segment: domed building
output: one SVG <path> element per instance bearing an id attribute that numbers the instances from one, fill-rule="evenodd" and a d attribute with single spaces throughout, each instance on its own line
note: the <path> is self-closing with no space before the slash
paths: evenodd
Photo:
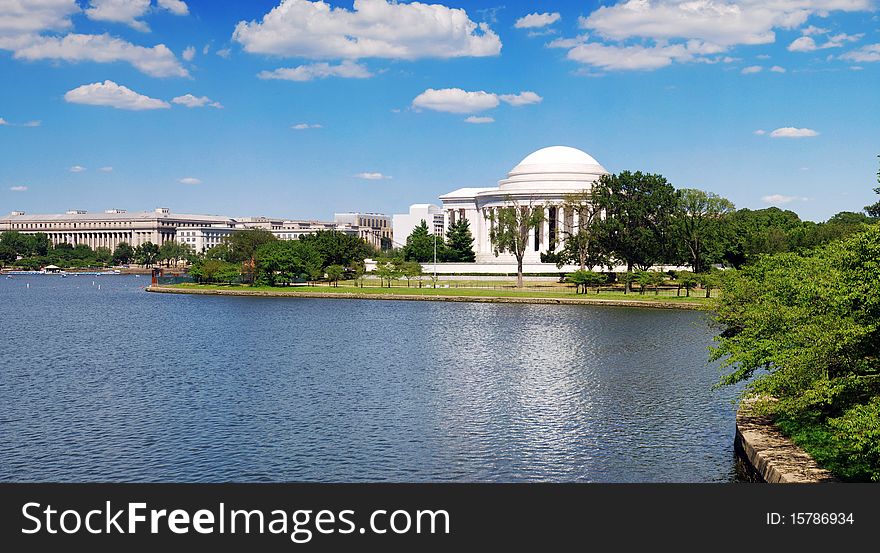
<path id="1" fill-rule="evenodd" d="M 462 188 L 441 196 L 447 227 L 463 218 L 468 219 L 473 237 L 477 263 L 510 263 L 514 258 L 509 253 L 495 257 L 489 238 L 491 210 L 512 205 L 515 201 L 520 205 L 545 206 L 544 221 L 538 230 L 531 230 L 528 249 L 523 263 L 534 264 L 540 263 L 540 254 L 548 251 L 551 244 L 556 243 L 555 252 L 563 247 L 565 237 L 577 223 L 577 214 L 565 209 L 565 196 L 591 189 L 594 182 L 609 172 L 587 153 L 575 148 L 564 146 L 552 146 L 535 151 L 521 160 L 495 188 Z"/>

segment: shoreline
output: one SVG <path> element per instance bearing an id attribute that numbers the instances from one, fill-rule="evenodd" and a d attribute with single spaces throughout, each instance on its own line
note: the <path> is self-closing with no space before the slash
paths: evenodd
<path id="1" fill-rule="evenodd" d="M 750 407 L 750 403 L 747 399 L 741 403 L 736 413 L 736 431 L 734 447 L 738 460 L 745 464 L 748 474 L 753 481 L 765 483 L 829 483 L 840 482 L 828 470 L 820 467 L 812 457 L 777 428 L 770 416 L 756 414 Z"/>
<path id="2" fill-rule="evenodd" d="M 195 289 L 177 288 L 159 285 L 145 288 L 147 292 L 160 293 L 204 295 L 306 298 L 377 300 L 425 301 L 488 303 L 539 304 L 562 305 L 598 305 L 622 307 L 633 307 L 663 309 L 704 310 L 704 305 L 680 301 L 674 302 L 659 300 L 638 300 L 586 298 L 526 297 L 494 296 L 435 295 L 384 293 L 319 292 L 311 291 L 284 291 Z"/>

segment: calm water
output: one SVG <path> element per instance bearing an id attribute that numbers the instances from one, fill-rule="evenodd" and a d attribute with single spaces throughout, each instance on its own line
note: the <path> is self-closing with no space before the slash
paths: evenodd
<path id="1" fill-rule="evenodd" d="M 711 337 L 702 314 L 694 312 L 602 307 L 178 296 L 145 293 L 148 278 L 128 276 L 0 277 L 0 315 L 3 321 L 0 363 L 0 480 L 13 481 L 664 481 L 712 482 L 733 480 L 734 389 L 711 390 L 720 372 L 705 361 Z"/>

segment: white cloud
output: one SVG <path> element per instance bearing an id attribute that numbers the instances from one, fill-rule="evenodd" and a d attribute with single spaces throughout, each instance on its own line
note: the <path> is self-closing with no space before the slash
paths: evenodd
<path id="1" fill-rule="evenodd" d="M 670 65 L 674 62 L 715 61 L 704 56 L 725 52 L 735 46 L 773 43 L 776 38 L 775 29 L 793 29 L 803 24 L 811 16 L 823 17 L 833 11 L 866 11 L 872 9 L 872 0 L 706 0 L 625 0 L 614 5 L 600 7 L 587 17 L 579 18 L 580 27 L 613 44 L 594 42 L 575 46 L 569 53 L 569 59 L 582 63 L 613 70 L 654 69 Z M 642 40 L 641 44 L 631 44 L 632 39 Z"/>
<path id="2" fill-rule="evenodd" d="M 786 69 L 783 67 L 776 65 L 775 65 L 770 68 L 771 73 L 772 72 L 779 73 L 786 73 Z"/>
<path id="3" fill-rule="evenodd" d="M 22 126 L 30 128 L 34 128 L 42 126 L 41 125 L 41 121 L 39 120 L 32 120 L 24 123 Z"/>
<path id="4" fill-rule="evenodd" d="M 569 49 L 584 43 L 589 39 L 589 35 L 585 33 L 572 38 L 557 38 L 545 45 L 549 48 L 562 48 Z"/>
<path id="5" fill-rule="evenodd" d="M 188 108 L 199 108 L 207 106 L 221 109 L 224 107 L 218 102 L 216 102 L 205 96 L 197 97 L 191 94 L 184 94 L 186 95 L 176 97 L 171 100 L 172 103 L 185 106 Z"/>
<path id="6" fill-rule="evenodd" d="M 753 134 L 760 136 L 762 136 L 766 134 L 766 131 L 762 129 L 758 129 L 753 132 Z"/>
<path id="7" fill-rule="evenodd" d="M 88 18 L 98 21 L 105 21 L 125 24 L 141 32 L 149 32 L 149 28 L 146 23 L 138 19 L 149 11 L 151 2 L 148 0 L 90 0 L 89 7 L 85 9 L 85 13 Z"/>
<path id="8" fill-rule="evenodd" d="M 10 124 L 4 119 L 5 118 L 0 117 L 0 126 L 6 126 Z"/>
<path id="9" fill-rule="evenodd" d="M 858 62 L 880 62 L 880 43 L 877 43 L 864 46 L 858 49 L 841 55 L 840 58 L 843 59 Z"/>
<path id="10" fill-rule="evenodd" d="M 760 199 L 766 204 L 773 205 L 782 205 L 790 203 L 796 201 L 808 201 L 810 198 L 794 196 L 778 194 L 772 194 L 770 195 L 764 196 Z M 802 170 L 807 168 L 801 168 Z"/>
<path id="11" fill-rule="evenodd" d="M 28 186 L 19 185 L 17 186 L 11 186 L 9 190 L 13 192 L 24 192 L 28 190 Z"/>
<path id="12" fill-rule="evenodd" d="M 331 77 L 367 79 L 373 76 L 365 65 L 348 60 L 344 60 L 339 65 L 332 65 L 324 62 L 308 64 L 290 68 L 279 68 L 272 71 L 262 71 L 257 76 L 261 79 L 272 79 L 296 81 L 302 82 Z"/>
<path id="13" fill-rule="evenodd" d="M 469 116 L 463 121 L 471 124 L 485 124 L 494 123 L 495 119 L 491 117 L 485 116 Z"/>
<path id="14" fill-rule="evenodd" d="M 518 19 L 515 23 L 515 28 L 541 28 L 552 24 L 556 22 L 562 17 L 558 12 L 549 13 L 532 13 Z"/>
<path id="15" fill-rule="evenodd" d="M 179 179 L 179 183 L 187 185 L 197 185 L 202 183 L 202 180 L 194 177 L 186 177 Z"/>
<path id="16" fill-rule="evenodd" d="M 846 43 L 859 41 L 864 36 L 863 34 L 849 35 L 844 32 L 839 34 L 827 37 L 827 40 L 821 45 L 817 44 L 811 36 L 803 36 L 796 39 L 786 48 L 790 51 L 797 52 L 811 52 L 819 49 L 836 48 L 843 47 Z"/>
<path id="17" fill-rule="evenodd" d="M 774 130 L 770 133 L 770 137 L 777 138 L 794 138 L 813 137 L 818 136 L 818 132 L 812 129 L 806 128 L 782 127 Z"/>
<path id="18" fill-rule="evenodd" d="M 748 66 L 742 69 L 741 72 L 743 74 L 754 74 L 763 71 L 763 67 L 761 66 L 753 65 L 755 66 Z"/>
<path id="19" fill-rule="evenodd" d="M 182 67 L 172 51 L 163 44 L 159 44 L 151 48 L 138 46 L 107 34 L 99 35 L 69 34 L 63 37 L 45 36 L 31 37 L 27 42 L 14 49 L 14 57 L 18 59 L 36 60 L 43 59 L 57 59 L 74 62 L 81 61 L 90 61 L 104 63 L 121 61 L 128 62 L 143 73 L 156 77 L 186 77 L 190 74 Z"/>
<path id="20" fill-rule="evenodd" d="M 98 171 L 106 173 L 112 172 L 113 171 L 113 167 L 111 166 L 106 166 L 98 169 Z"/>
<path id="21" fill-rule="evenodd" d="M 196 50 L 194 46 L 189 46 L 185 48 L 182 54 L 182 58 L 187 61 L 191 61 L 195 58 Z"/>
<path id="22" fill-rule="evenodd" d="M 224 59 L 229 59 L 231 55 L 231 49 L 229 48 L 225 48 L 223 49 L 217 50 L 216 54 L 220 57 Z"/>
<path id="23" fill-rule="evenodd" d="M 18 127 L 33 128 L 41 126 L 41 121 L 37 120 L 31 120 L 21 124 L 11 123 L 0 116 L 0 126 L 13 126 Z"/>
<path id="24" fill-rule="evenodd" d="M 189 12 L 187 4 L 181 0 L 156 0 L 159 7 L 169 11 L 174 14 L 182 16 L 184 15 L 188 15 Z"/>
<path id="25" fill-rule="evenodd" d="M 210 51 L 211 48 L 211 44 L 210 43 L 206 43 L 203 47 L 202 49 L 202 53 L 203 55 L 207 55 Z"/>
<path id="26" fill-rule="evenodd" d="M 504 94 L 497 96 L 500 100 L 512 106 L 519 106 L 539 103 L 544 99 L 536 93 L 529 91 L 524 91 L 518 94 Z"/>
<path id="27" fill-rule="evenodd" d="M 320 124 L 316 124 L 300 123 L 292 126 L 291 128 L 295 130 L 319 129 L 324 127 Z"/>
<path id="28" fill-rule="evenodd" d="M 380 180 L 391 179 L 391 176 L 385 175 L 379 172 L 362 172 L 353 176 L 356 178 L 367 180 Z"/>
<path id="29" fill-rule="evenodd" d="M 13 0 L 3 0 L 0 6 L 0 39 L 6 39 L 48 31 L 64 31 L 72 28 L 71 15 L 80 12 L 80 8 L 74 0 L 45 0 L 35 1 Z M 0 47 L 6 48 L 2 46 L 2 40 L 0 40 Z"/>
<path id="30" fill-rule="evenodd" d="M 75 165 L 69 168 L 69 172 L 76 173 L 83 172 L 87 170 L 88 169 L 84 167 L 79 165 Z"/>
<path id="31" fill-rule="evenodd" d="M 455 9 L 436 4 L 390 2 L 386 0 L 354 0 L 352 11 L 342 7 L 333 8 L 324 2 L 303 0 L 281 0 L 280 4 L 264 15 L 261 21 L 240 21 L 234 30 L 233 39 L 242 44 L 246 52 L 293 57 L 352 59 L 371 57 L 396 59 L 447 58 L 469 56 L 494 56 L 499 54 L 502 46 L 499 37 L 484 23 L 474 23 L 463 9 Z"/>
<path id="32" fill-rule="evenodd" d="M 808 36 L 822 34 L 826 34 L 830 31 L 827 29 L 818 27 L 811 25 L 801 30 L 802 34 Z"/>
<path id="33" fill-rule="evenodd" d="M 470 92 L 459 88 L 439 89 L 433 89 L 429 88 L 417 96 L 412 102 L 412 106 L 417 109 L 424 109 L 452 113 L 474 113 L 497 107 L 500 101 L 496 94 L 483 91 Z"/>
<path id="34" fill-rule="evenodd" d="M 139 94 L 126 87 L 109 80 L 102 83 L 94 83 L 80 86 L 67 92 L 63 97 L 67 102 L 72 103 L 113 107 L 118 109 L 133 110 L 137 111 L 141 110 L 162 109 L 170 108 L 170 104 L 164 101 Z"/>

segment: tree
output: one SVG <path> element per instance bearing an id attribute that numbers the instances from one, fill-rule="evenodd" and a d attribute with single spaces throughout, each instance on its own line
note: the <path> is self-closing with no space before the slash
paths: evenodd
<path id="1" fill-rule="evenodd" d="M 524 256 L 529 246 L 529 235 L 531 230 L 537 230 L 544 219 L 544 206 L 534 206 L 531 202 L 526 205 L 520 204 L 518 200 L 508 197 L 506 202 L 509 206 L 492 209 L 488 216 L 490 223 L 490 231 L 489 235 L 494 254 L 509 253 L 515 257 L 517 264 L 517 288 L 523 288 L 523 273 L 522 268 Z"/>
<path id="2" fill-rule="evenodd" d="M 679 193 L 679 199 L 674 222 L 677 236 L 685 248 L 688 261 L 695 273 L 703 273 L 706 269 L 706 265 L 720 258 L 721 241 L 720 237 L 722 220 L 726 215 L 734 210 L 734 205 L 728 200 L 713 193 L 695 189 L 681 189 Z"/>
<path id="3" fill-rule="evenodd" d="M 406 244 L 403 249 L 403 259 L 407 261 L 428 262 L 432 262 L 435 258 L 435 242 L 438 260 L 443 258 L 443 241 L 432 235 L 429 231 L 426 221 L 423 219 L 419 225 L 415 227 L 406 240 Z"/>
<path id="4" fill-rule="evenodd" d="M 475 261 L 475 254 L 473 248 L 474 239 L 470 230 L 469 221 L 465 218 L 461 218 L 450 226 L 447 231 L 446 244 L 443 260 L 453 262 L 464 262 L 469 263 Z"/>
<path id="5" fill-rule="evenodd" d="M 686 297 L 690 297 L 690 291 L 698 285 L 700 281 L 696 275 L 689 271 L 676 271 L 676 280 L 678 287 L 676 296 L 680 295 L 680 289 L 685 287 L 686 293 Z"/>
<path id="6" fill-rule="evenodd" d="M 338 282 L 344 273 L 345 269 L 342 265 L 334 264 L 326 267 L 325 271 L 328 279 L 334 286 L 338 287 Z"/>
<path id="7" fill-rule="evenodd" d="M 880 218 L 880 199 L 878 201 L 870 205 L 865 207 L 865 211 L 867 212 L 869 216 L 876 218 Z M 880 194 L 880 187 L 878 187 L 873 189 L 876 194 Z M 878 171 L 877 176 L 877 181 L 880 185 L 880 171 Z M 877 156 L 880 158 L 880 155 Z"/>
<path id="8" fill-rule="evenodd" d="M 848 479 L 880 481 L 880 322 L 880 271 L 876 270 L 880 253 L 880 226 L 874 225 L 865 231 L 808 252 L 761 256 L 738 271 L 724 271 L 724 292 L 712 305 L 719 331 L 711 359 L 721 360 L 727 370 L 721 384 L 749 381 L 742 395 L 772 398 L 759 404 L 759 408 L 774 415 L 776 424 L 789 435 L 796 436 L 803 447 L 838 476 Z"/>
<path id="9" fill-rule="evenodd" d="M 159 249 L 158 259 L 165 262 L 169 267 L 172 263 L 178 264 L 180 260 L 185 259 L 192 253 L 192 248 L 187 244 L 171 240 L 161 245 Z"/>
<path id="10" fill-rule="evenodd" d="M 159 246 L 153 243 L 148 241 L 136 247 L 134 254 L 135 261 L 139 264 L 149 267 L 156 263 L 159 255 Z"/>
<path id="11" fill-rule="evenodd" d="M 640 285 L 640 294 L 643 295 L 647 287 L 652 286 L 654 287 L 655 295 L 659 294 L 659 285 L 665 281 L 665 276 L 664 272 L 639 270 L 633 273 L 634 280 Z"/>
<path id="12" fill-rule="evenodd" d="M 131 245 L 126 242 L 120 242 L 117 246 L 113 254 L 113 263 L 122 265 L 130 263 L 134 257 L 135 252 Z"/>
<path id="13" fill-rule="evenodd" d="M 601 212 L 589 190 L 566 195 L 563 206 L 566 213 L 570 212 L 578 216 L 572 220 L 574 224 L 571 231 L 566 231 L 563 224 L 562 234 L 565 234 L 564 246 L 556 261 L 558 267 L 567 264 L 578 264 L 581 270 L 592 270 L 594 266 L 608 264 L 608 255 L 600 240 L 599 231 L 599 223 L 601 219 Z M 559 220 L 556 225 L 561 225 Z"/>
<path id="14" fill-rule="evenodd" d="M 307 243 L 321 255 L 323 268 L 327 268 L 332 265 L 338 265 L 344 267 L 351 267 L 356 263 L 361 263 L 373 253 L 373 248 L 361 238 L 335 230 L 321 231 L 300 237 L 300 241 Z"/>
<path id="15" fill-rule="evenodd" d="M 253 260 L 257 250 L 261 246 L 267 243 L 276 242 L 277 238 L 270 232 L 266 230 L 257 228 L 250 228 L 244 230 L 233 232 L 222 239 L 222 243 L 226 245 L 225 260 L 232 263 L 242 263 Z"/>
<path id="16" fill-rule="evenodd" d="M 392 285 L 392 281 L 399 279 L 402 274 L 399 268 L 399 262 L 395 264 L 394 260 L 385 259 L 377 260 L 375 273 L 380 279 L 380 286 L 383 286 L 387 280 L 389 289 Z"/>
<path id="17" fill-rule="evenodd" d="M 254 253 L 255 262 L 254 266 L 256 281 L 261 284 L 275 286 L 280 284 L 287 285 L 298 280 L 316 280 L 322 277 L 324 273 L 321 266 L 321 256 L 309 243 L 298 240 L 280 241 L 274 240 L 262 244 Z"/>
<path id="18" fill-rule="evenodd" d="M 616 175 L 608 174 L 602 175 L 593 188 L 593 196 L 598 208 L 604 211 L 605 217 L 599 226 L 601 238 L 607 251 L 625 262 L 629 274 L 635 267 L 645 271 L 652 266 L 671 257 L 674 248 L 672 218 L 679 201 L 678 192 L 660 175 L 625 171 Z M 630 279 L 626 279 L 626 292 L 631 289 Z"/>
<path id="19" fill-rule="evenodd" d="M 103 266 L 106 266 L 112 259 L 112 254 L 109 248 L 103 247 L 99 247 L 94 249 L 94 257 L 95 261 Z"/>
<path id="20" fill-rule="evenodd" d="M 789 210 L 783 211 L 775 206 L 760 210 L 741 209 L 728 214 L 724 219 L 722 234 L 722 259 L 736 269 L 756 259 L 758 255 L 788 252 L 792 249 L 792 237 L 803 225 L 797 214 Z"/>
<path id="21" fill-rule="evenodd" d="M 597 295 L 599 286 L 607 281 L 607 277 L 605 274 L 584 270 L 578 270 L 566 275 L 566 282 L 575 284 L 576 290 L 576 295 L 582 289 L 585 294 L 587 291 L 587 287 L 592 286 L 597 287 Z"/>
<path id="22" fill-rule="evenodd" d="M 194 262 L 190 269 L 189 273 L 199 282 L 220 282 L 230 284 L 235 282 L 240 278 L 239 265 L 227 262 L 217 259 L 204 258 Z"/>
<path id="23" fill-rule="evenodd" d="M 414 261 L 405 261 L 397 265 L 398 270 L 407 281 L 407 287 L 409 287 L 412 278 L 419 278 L 423 273 L 423 271 L 421 263 Z"/>
<path id="24" fill-rule="evenodd" d="M 17 255 L 15 251 L 12 247 L 0 242 L 0 266 L 13 263 L 17 259 Z"/>

